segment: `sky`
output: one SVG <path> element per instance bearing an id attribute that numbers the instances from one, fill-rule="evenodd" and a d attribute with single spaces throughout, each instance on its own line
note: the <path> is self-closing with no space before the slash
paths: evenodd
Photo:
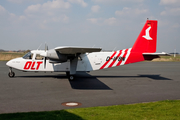
<path id="1" fill-rule="evenodd" d="M 157 52 L 172 52 L 176 49 L 177 52 L 180 52 L 180 0 L 0 0 L 0 49 L 9 50 L 24 50 L 31 49 L 29 50 L 37 49 L 42 44 L 40 49 L 44 49 L 45 42 L 48 46 L 48 48 L 53 48 L 61 46 L 71 46 L 94 47 L 100 47 L 104 50 L 118 50 L 132 47 L 147 19 L 158 20 Z"/>

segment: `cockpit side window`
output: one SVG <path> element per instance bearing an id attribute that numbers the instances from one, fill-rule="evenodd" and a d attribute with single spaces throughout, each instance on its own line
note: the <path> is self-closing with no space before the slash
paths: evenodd
<path id="1" fill-rule="evenodd" d="M 31 52 L 29 52 L 22 57 L 25 59 L 32 59 L 33 55 Z"/>

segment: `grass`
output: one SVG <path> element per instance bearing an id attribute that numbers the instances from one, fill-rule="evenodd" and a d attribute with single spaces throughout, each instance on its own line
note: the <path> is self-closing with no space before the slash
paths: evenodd
<path id="1" fill-rule="evenodd" d="M 178 62 L 179 61 L 180 63 L 180 55 L 176 55 L 176 56 L 175 58 L 172 54 L 172 56 L 161 56 L 161 58 L 154 59 L 153 61 L 169 61 L 173 62 L 177 61 Z"/>
<path id="2" fill-rule="evenodd" d="M 103 107 L 80 108 L 76 109 L 70 109 L 57 111 L 43 112 L 37 112 L 21 113 L 1 114 L 0 115 L 0 120 L 37 120 L 41 119 L 46 120 L 180 120 L 180 100 L 168 100 L 164 101 L 155 102 L 147 103 L 134 104 L 126 105 L 119 105 Z"/>
<path id="3" fill-rule="evenodd" d="M 16 58 L 21 57 L 25 55 L 25 53 L 21 52 L 0 52 L 0 61 L 6 61 Z"/>

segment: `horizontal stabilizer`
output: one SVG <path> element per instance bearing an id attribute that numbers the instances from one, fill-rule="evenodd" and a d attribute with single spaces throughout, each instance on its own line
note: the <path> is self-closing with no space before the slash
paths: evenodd
<path id="1" fill-rule="evenodd" d="M 161 53 L 143 53 L 143 55 L 152 55 L 165 56 L 169 56 L 171 55 L 164 52 Z"/>
<path id="2" fill-rule="evenodd" d="M 90 48 L 76 47 L 56 47 L 55 50 L 62 54 L 75 54 L 79 53 L 83 54 L 84 53 L 99 52 L 103 49 L 99 48 Z"/>
<path id="3" fill-rule="evenodd" d="M 156 58 L 160 58 L 160 56 L 168 56 L 170 55 L 164 52 L 161 53 L 143 53 L 144 60 L 152 60 Z"/>

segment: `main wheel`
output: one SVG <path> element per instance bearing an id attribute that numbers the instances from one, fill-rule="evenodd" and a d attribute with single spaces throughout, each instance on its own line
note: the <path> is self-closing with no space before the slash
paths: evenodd
<path id="1" fill-rule="evenodd" d="M 15 76 L 15 73 L 13 72 L 9 72 L 8 75 L 10 78 L 11 78 Z"/>
<path id="2" fill-rule="evenodd" d="M 75 79 L 75 76 L 73 75 L 69 75 L 68 78 L 70 81 L 71 81 Z"/>

